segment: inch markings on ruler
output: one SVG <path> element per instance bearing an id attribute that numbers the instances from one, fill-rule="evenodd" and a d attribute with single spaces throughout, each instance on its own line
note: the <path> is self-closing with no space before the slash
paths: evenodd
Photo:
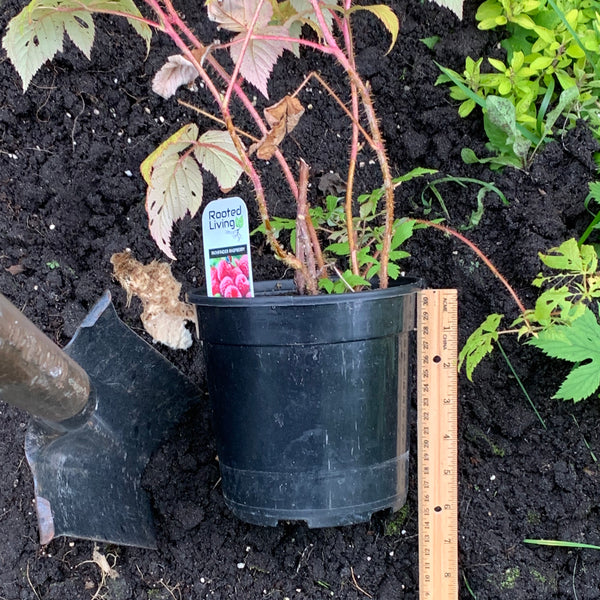
<path id="1" fill-rule="evenodd" d="M 458 328 L 457 291 L 452 289 L 427 289 L 419 292 L 417 328 L 418 455 L 419 555 L 419 600 L 458 600 L 458 428 L 457 424 L 458 380 L 457 370 Z"/>

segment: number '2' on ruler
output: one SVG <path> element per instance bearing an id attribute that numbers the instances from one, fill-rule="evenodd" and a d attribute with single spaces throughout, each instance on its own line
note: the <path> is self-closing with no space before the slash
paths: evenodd
<path id="1" fill-rule="evenodd" d="M 457 362 L 458 330 L 457 291 L 450 289 L 430 289 L 419 292 L 417 327 L 418 458 L 419 548 L 419 600 L 458 600 L 458 432 L 457 421 L 458 385 Z"/>

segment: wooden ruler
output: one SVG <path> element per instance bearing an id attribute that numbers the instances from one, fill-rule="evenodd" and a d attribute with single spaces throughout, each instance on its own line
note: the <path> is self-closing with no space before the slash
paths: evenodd
<path id="1" fill-rule="evenodd" d="M 418 367 L 417 373 L 418 399 L 418 483 L 419 525 L 419 600 L 458 600 L 458 434 L 457 419 L 458 387 L 457 364 L 458 330 L 457 291 L 450 289 L 429 289 L 419 292 L 418 308 L 417 345 Z"/>

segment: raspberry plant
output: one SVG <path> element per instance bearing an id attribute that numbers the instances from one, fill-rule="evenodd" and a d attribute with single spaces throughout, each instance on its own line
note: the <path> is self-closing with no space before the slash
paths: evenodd
<path id="1" fill-rule="evenodd" d="M 94 13 L 106 13 L 126 18 L 149 45 L 151 29 L 167 34 L 181 53 L 171 57 L 154 79 L 153 89 L 165 97 L 173 95 L 179 86 L 200 78 L 216 103 L 223 129 L 200 132 L 195 124 L 186 125 L 159 146 L 142 164 L 141 170 L 148 187 L 146 203 L 151 233 L 158 245 L 169 257 L 174 258 L 170 245 L 172 225 L 188 213 L 196 214 L 202 202 L 203 170 L 212 173 L 223 190 L 230 190 L 244 172 L 250 178 L 266 235 L 277 257 L 298 272 L 299 288 L 317 293 L 317 280 L 329 274 L 312 223 L 307 220 L 305 233 L 295 255 L 282 247 L 273 233 L 265 188 L 258 163 L 268 157 L 277 161 L 297 203 L 300 218 L 308 209 L 308 166 L 303 162 L 296 174 L 278 147 L 304 110 L 293 93 L 283 98 L 261 116 L 248 95 L 248 84 L 267 96 L 267 84 L 274 66 L 284 51 L 299 52 L 299 48 L 309 48 L 332 57 L 347 73 L 352 108 L 347 111 L 352 127 L 345 205 L 352 272 L 358 274 L 358 252 L 351 214 L 354 198 L 354 175 L 359 145 L 363 140 L 372 149 L 380 167 L 383 183 L 384 227 L 380 260 L 380 285 L 386 288 L 394 217 L 394 185 L 369 86 L 359 75 L 354 62 L 351 21 L 356 12 L 367 11 L 377 17 L 389 34 L 393 45 L 399 32 L 399 21 L 386 4 L 356 5 L 350 0 L 339 0 L 328 3 L 318 0 L 207 0 L 206 7 L 209 18 L 218 24 L 227 39 L 209 44 L 198 39 L 169 0 L 143 0 L 155 18 L 144 17 L 132 0 L 34 0 L 10 22 L 2 44 L 21 77 L 25 89 L 40 66 L 61 50 L 65 33 L 88 58 L 94 41 Z M 230 108 L 233 97 L 238 99 L 256 125 L 260 140 L 250 149 L 246 149 Z M 301 38 L 302 25 L 308 26 L 317 33 L 317 41 Z M 229 62 L 218 58 L 226 52 L 234 65 L 229 71 L 223 65 Z"/>

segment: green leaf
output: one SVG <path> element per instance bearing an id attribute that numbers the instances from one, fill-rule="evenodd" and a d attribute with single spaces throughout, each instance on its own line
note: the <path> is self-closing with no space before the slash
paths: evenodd
<path id="1" fill-rule="evenodd" d="M 400 26 L 399 19 L 390 7 L 380 3 L 379 5 L 355 6 L 351 9 L 352 11 L 359 10 L 367 10 L 376 16 L 382 23 L 391 35 L 392 40 L 387 53 L 391 51 L 396 42 Z"/>
<path id="2" fill-rule="evenodd" d="M 587 306 L 585 312 L 577 319 L 568 325 L 556 325 L 542 331 L 535 337 L 526 342 L 539 349 L 548 356 L 576 363 L 584 363 L 575 366 L 560 387 L 554 397 L 566 400 L 570 399 L 577 402 L 592 395 L 600 385 L 600 326 L 595 315 Z"/>
<path id="3" fill-rule="evenodd" d="M 556 107 L 548 113 L 544 126 L 544 130 L 543 135 L 545 136 L 550 134 L 553 126 L 559 117 L 564 113 L 568 112 L 573 104 L 576 102 L 580 95 L 580 94 L 577 84 L 561 92 L 559 97 L 559 101 Z"/>
<path id="4" fill-rule="evenodd" d="M 509 99 L 497 96 L 491 95 L 486 98 L 487 111 L 486 116 L 489 121 L 485 128 L 489 138 L 493 145 L 497 148 L 502 149 L 507 146 L 511 148 L 515 155 L 521 159 L 525 163 L 530 145 L 530 140 L 524 138 L 517 124 L 515 106 Z"/>
<path id="5" fill-rule="evenodd" d="M 572 238 L 562 243 L 559 247 L 550 248 L 549 254 L 538 253 L 540 260 L 547 266 L 553 269 L 580 273 L 583 267 L 583 263 L 580 249 L 575 239 Z"/>
<path id="6" fill-rule="evenodd" d="M 421 167 L 416 167 L 407 173 L 401 176 L 397 177 L 393 179 L 393 183 L 395 184 L 407 182 L 420 177 L 430 174 L 434 174 L 438 172 L 436 169 L 425 168 Z"/>
<path id="7" fill-rule="evenodd" d="M 493 343 L 497 341 L 499 336 L 498 329 L 503 315 L 497 314 L 491 314 L 485 320 L 469 337 L 466 342 L 459 355 L 458 369 L 460 370 L 464 362 L 466 366 L 466 373 L 469 380 L 472 381 L 472 375 L 475 368 L 481 361 L 486 356 L 493 350 Z"/>
<path id="8" fill-rule="evenodd" d="M 334 284 L 330 279 L 326 278 L 323 278 L 318 281 L 318 285 L 319 289 L 323 289 L 324 290 L 328 293 L 333 293 L 334 289 Z"/>
<path id="9" fill-rule="evenodd" d="M 424 44 L 431 50 L 433 50 L 435 46 L 439 41 L 440 40 L 440 36 L 435 35 L 429 37 L 420 39 L 419 41 L 420 41 Z"/>
<path id="10" fill-rule="evenodd" d="M 24 91 L 28 88 L 32 78 L 43 64 L 54 57 L 58 51 L 62 51 L 65 31 L 73 42 L 89 59 L 95 35 L 95 29 L 91 13 L 113 12 L 117 11 L 137 17 L 142 16 L 132 0 L 89 0 L 85 3 L 74 0 L 34 0 L 10 21 L 2 44 L 21 78 Z M 133 19 L 128 20 L 145 41 L 148 49 L 151 36 L 150 28 L 146 24 Z"/>
<path id="11" fill-rule="evenodd" d="M 588 398 L 597 390 L 600 385 L 600 364 L 597 359 L 595 361 L 582 365 L 576 366 L 567 376 L 553 397 L 557 399 L 579 401 Z"/>
<path id="12" fill-rule="evenodd" d="M 572 307 L 570 299 L 572 295 L 567 286 L 563 286 L 559 288 L 552 288 L 547 290 L 540 295 L 536 301 L 533 317 L 540 325 L 549 325 L 552 321 L 552 313 L 559 309 L 562 315 L 565 311 L 569 312 Z"/>
<path id="13" fill-rule="evenodd" d="M 390 246 L 391 250 L 395 250 L 412 236 L 415 228 L 416 222 L 411 219 L 399 219 L 394 224 L 393 235 Z"/>
<path id="14" fill-rule="evenodd" d="M 328 251 L 340 256 L 349 256 L 349 245 L 348 241 L 343 243 L 336 243 L 328 245 L 325 249 L 325 251 Z"/>

